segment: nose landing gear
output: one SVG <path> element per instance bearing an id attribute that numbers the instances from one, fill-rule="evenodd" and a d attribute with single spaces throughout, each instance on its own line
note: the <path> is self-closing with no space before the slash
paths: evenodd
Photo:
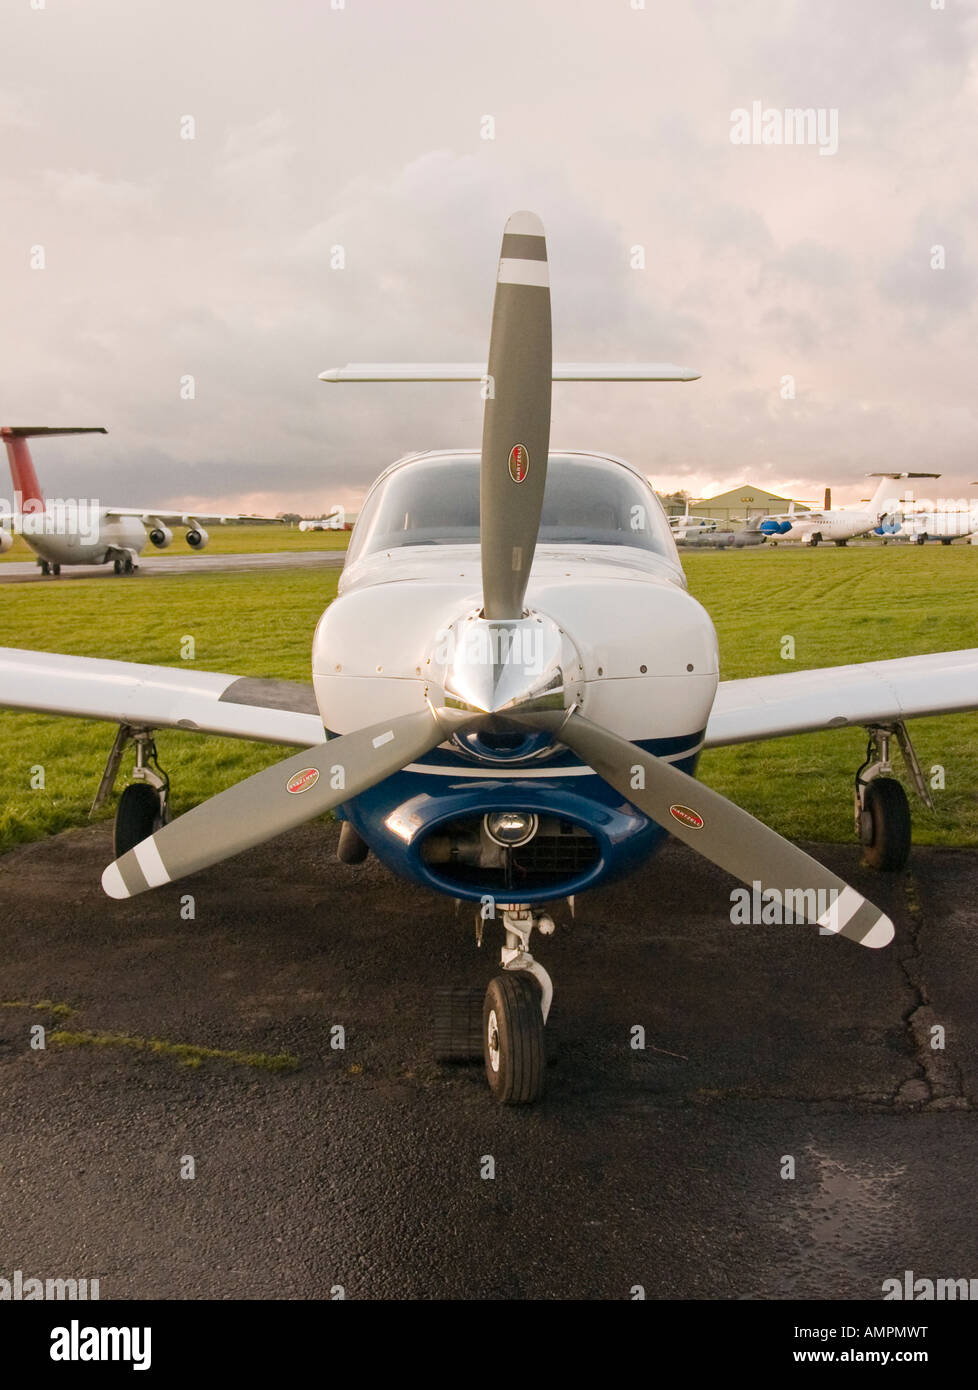
<path id="1" fill-rule="evenodd" d="M 483 1036 L 485 1071 L 494 1099 L 505 1104 L 524 1104 L 538 1100 L 543 1093 L 546 1068 L 545 1027 L 553 997 L 551 976 L 529 951 L 530 936 L 535 926 L 543 935 L 551 935 L 555 929 L 553 919 L 547 914 L 533 912 L 529 906 L 511 904 L 502 906 L 505 943 L 501 952 L 503 972 L 490 981 L 483 1005 Z"/>
<path id="2" fill-rule="evenodd" d="M 538 1100 L 543 1093 L 547 1059 L 544 1031 L 554 994 L 550 975 L 528 950 L 533 928 L 548 936 L 556 929 L 552 917 L 520 904 L 499 904 L 506 939 L 501 951 L 502 970 L 489 984 L 483 999 L 481 990 L 464 987 L 447 987 L 437 991 L 435 1015 L 435 1054 L 439 1061 L 470 1061 L 481 1057 L 492 1095 L 502 1104 L 526 1104 Z M 483 917 L 477 921 L 477 939 L 481 945 Z"/>

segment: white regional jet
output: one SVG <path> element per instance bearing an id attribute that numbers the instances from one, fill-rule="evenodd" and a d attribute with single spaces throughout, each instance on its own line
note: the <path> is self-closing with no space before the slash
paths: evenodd
<path id="1" fill-rule="evenodd" d="M 28 443 L 29 438 L 108 432 L 102 427 L 0 427 L 0 433 L 7 451 L 14 491 L 12 508 L 0 505 L 0 554 L 11 548 L 14 530 L 20 533 L 37 556 L 42 575 L 59 575 L 63 566 L 97 566 L 112 562 L 116 574 L 132 574 L 148 541 L 156 549 L 166 549 L 174 539 L 168 523 L 188 526 L 185 538 L 191 549 L 202 550 L 210 539 L 202 521 L 217 522 L 273 519 L 185 512 L 154 508 L 105 507 L 95 499 L 73 498 L 46 502 L 33 464 Z"/>
<path id="2" fill-rule="evenodd" d="M 940 475 L 927 473 L 882 473 L 867 475 L 880 479 L 876 492 L 866 505 L 858 508 L 840 508 L 788 513 L 769 516 L 761 520 L 759 529 L 771 539 L 797 540 L 804 544 L 816 545 L 824 541 L 834 541 L 837 546 L 844 546 L 849 539 L 878 530 L 884 517 L 891 509 L 896 496 L 894 481 L 912 478 L 932 478 Z"/>
<path id="3" fill-rule="evenodd" d="M 563 370 L 552 363 L 549 278 L 542 224 L 526 211 L 509 218 L 503 237 L 493 312 L 481 450 L 412 454 L 389 467 L 370 490 L 355 526 L 337 598 L 321 617 L 313 641 L 311 685 L 0 648 L 0 705 L 100 719 L 121 725 L 100 793 L 112 783 L 123 743 L 137 742 L 139 778 L 124 794 L 117 820 L 116 856 L 101 878 L 121 920 L 139 923 L 127 899 L 195 874 L 334 809 L 343 819 L 339 856 L 348 863 L 371 851 L 395 874 L 476 908 L 477 931 L 502 929 L 501 967 L 485 993 L 446 989 L 435 1024 L 439 1057 L 482 1057 L 492 1093 L 502 1103 L 527 1103 L 542 1094 L 545 1029 L 553 992 L 550 976 L 530 952 L 531 932 L 555 930 L 546 907 L 636 869 L 671 835 L 800 920 L 867 947 L 885 947 L 893 937 L 893 923 L 852 886 L 694 776 L 702 749 L 828 729 L 865 727 L 870 751 L 855 777 L 855 823 L 870 865 L 897 869 L 909 851 L 909 816 L 903 787 L 891 774 L 891 748 L 899 741 L 918 791 L 925 791 L 905 726 L 914 717 L 978 709 L 978 649 L 720 682 L 716 633 L 705 609 L 689 594 L 667 519 L 645 476 L 625 462 L 600 452 L 549 452 L 551 380 Z M 165 824 L 165 782 L 150 766 L 154 730 L 173 728 L 294 745 L 300 750 Z M 331 371 L 327 380 L 424 380 L 424 367 L 382 365 Z M 689 380 L 694 373 L 652 363 L 621 379 Z M 479 366 L 441 367 L 450 380 L 479 378 Z"/>
<path id="4" fill-rule="evenodd" d="M 973 537 L 978 533 L 978 500 L 968 503 L 966 499 L 947 500 L 943 503 L 915 503 L 911 495 L 900 499 L 897 508 L 883 517 L 877 531 L 885 540 L 894 537 L 908 538 L 918 545 L 923 545 L 929 540 L 937 540 L 948 547 L 955 539 Z"/>

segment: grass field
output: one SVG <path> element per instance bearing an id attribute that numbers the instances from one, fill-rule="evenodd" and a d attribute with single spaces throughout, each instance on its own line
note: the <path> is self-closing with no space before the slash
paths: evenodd
<path id="1" fill-rule="evenodd" d="M 722 679 L 978 646 L 978 550 L 969 547 L 823 548 L 814 551 L 764 550 L 683 555 L 691 590 L 712 615 L 720 639 Z M 312 629 L 336 591 L 337 571 L 183 575 L 151 583 L 76 580 L 4 587 L 0 640 L 4 645 L 179 666 L 181 638 L 195 637 L 197 669 L 308 680 Z M 699 767 L 703 779 L 791 838 L 828 841 L 851 839 L 851 780 L 865 748 L 862 729 L 845 730 L 711 751 Z M 0 848 L 84 823 L 115 730 L 103 725 L 15 712 L 0 713 Z M 934 791 L 935 813 L 913 802 L 917 843 L 978 846 L 978 714 L 916 722 L 911 729 L 924 770 L 942 765 L 947 788 Z M 162 730 L 157 739 L 162 764 L 174 780 L 174 809 L 178 812 L 284 755 L 281 749 Z M 30 790 L 32 767 L 44 766 L 45 788 Z M 783 637 L 794 638 L 795 660 L 781 659 Z M 304 535 L 282 530 L 282 535 L 320 542 L 331 534 Z M 273 528 L 247 528 L 268 536 Z"/>
<path id="2" fill-rule="evenodd" d="M 275 524 L 229 525 L 212 525 L 209 529 L 210 540 L 204 554 L 230 554 L 292 551 L 331 550 L 346 550 L 351 533 L 342 531 L 302 532 L 296 527 Z M 183 540 L 185 530 L 171 525 L 174 537 L 172 544 L 166 551 L 159 551 L 149 545 L 144 553 L 150 556 L 183 556 L 194 554 Z M 22 536 L 15 535 L 12 547 L 0 557 L 0 562 L 27 561 L 35 560 L 36 556 Z"/>

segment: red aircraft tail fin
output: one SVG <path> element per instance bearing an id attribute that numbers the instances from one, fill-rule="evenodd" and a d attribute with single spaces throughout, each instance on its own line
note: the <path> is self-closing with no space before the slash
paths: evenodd
<path id="1" fill-rule="evenodd" d="M 104 427 L 0 427 L 0 434 L 6 447 L 14 489 L 20 496 L 20 507 L 23 513 L 36 513 L 44 510 L 44 497 L 37 477 L 27 441 L 30 437 L 41 436 L 68 435 L 95 432 L 107 432 Z"/>

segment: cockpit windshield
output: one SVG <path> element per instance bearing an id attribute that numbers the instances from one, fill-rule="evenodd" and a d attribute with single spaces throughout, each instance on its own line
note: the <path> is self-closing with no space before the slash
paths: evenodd
<path id="1" fill-rule="evenodd" d="M 651 488 L 629 468 L 613 460 L 591 455 L 553 455 L 549 457 L 539 540 L 540 545 L 555 544 L 620 546 L 649 551 L 674 561 L 678 559 L 668 522 Z M 422 456 L 391 471 L 370 493 L 354 529 L 347 564 L 371 553 L 411 546 L 479 543 L 479 487 L 480 457 L 476 454 Z"/>

